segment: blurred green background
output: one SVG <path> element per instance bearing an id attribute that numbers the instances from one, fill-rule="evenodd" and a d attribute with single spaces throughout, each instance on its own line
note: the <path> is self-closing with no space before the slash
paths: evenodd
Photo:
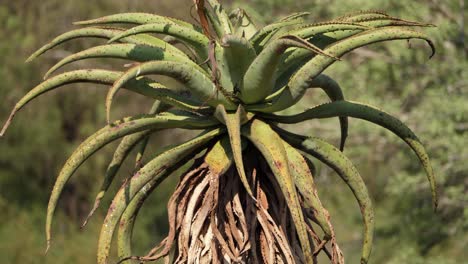
<path id="1" fill-rule="evenodd" d="M 436 215 L 432 213 L 428 184 L 421 168 L 407 146 L 390 133 L 359 120 L 351 120 L 349 140 L 345 152 L 354 162 L 366 181 L 375 203 L 377 228 L 372 263 L 464 263 L 468 258 L 468 88 L 467 7 L 463 0 L 436 1 L 364 0 L 335 1 L 331 0 L 245 0 L 241 1 L 224 1 L 227 6 L 244 7 L 259 25 L 276 20 L 292 12 L 311 11 L 310 21 L 323 21 L 357 10 L 379 9 L 397 17 L 436 24 L 436 28 L 424 29 L 436 43 L 437 54 L 428 61 L 429 49 L 420 41 L 399 41 L 375 45 L 352 52 L 325 72 L 340 82 L 348 99 L 376 105 L 399 117 L 411 127 L 426 145 L 437 173 L 440 192 L 440 209 Z M 47 200 L 58 171 L 75 147 L 94 131 L 105 125 L 104 108 L 105 89 L 88 85 L 75 85 L 59 89 L 34 101 L 20 113 L 4 138 L 0 140 L 0 263 L 94 263 L 98 234 L 105 208 L 101 209 L 84 231 L 78 227 L 90 208 L 115 144 L 110 145 L 83 165 L 67 187 L 61 200 L 54 228 L 54 240 L 50 252 L 44 257 L 45 241 L 44 223 Z M 152 12 L 192 21 L 190 14 L 191 0 L 110 0 L 88 1 L 54 0 L 0 0 L 0 122 L 6 120 L 9 112 L 19 98 L 41 81 L 42 76 L 53 63 L 74 51 L 78 51 L 103 41 L 75 41 L 55 49 L 30 64 L 22 63 L 33 51 L 57 35 L 73 28 L 71 22 L 114 13 L 131 11 Z M 359 209 L 349 190 L 330 170 L 318 166 L 317 183 L 323 202 L 330 210 L 340 244 L 349 263 L 358 263 L 362 228 Z M 134 234 L 137 253 L 142 254 L 166 234 L 165 204 L 177 180 L 173 176 L 152 195 L 140 214 Z M 291 129 L 338 142 L 337 120 L 321 120 L 304 123 Z M 114 114 L 122 116 L 149 110 L 152 101 L 123 91 L 114 107 Z M 182 130 L 169 135 L 162 133 L 153 138 L 149 153 L 156 151 L 164 141 L 187 136 Z M 104 60 L 87 60 L 68 67 L 121 67 L 125 62 L 110 64 Z M 300 106 L 308 107 L 326 100 L 321 93 L 309 92 Z M 129 161 L 114 184 L 114 192 L 123 179 L 130 174 L 133 161 Z"/>

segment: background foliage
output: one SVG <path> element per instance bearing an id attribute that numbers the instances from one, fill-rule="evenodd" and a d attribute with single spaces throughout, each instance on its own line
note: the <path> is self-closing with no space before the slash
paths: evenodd
<path id="1" fill-rule="evenodd" d="M 436 24 L 437 28 L 427 28 L 437 46 L 437 55 L 428 61 L 428 51 L 417 41 L 377 45 L 357 50 L 326 71 L 344 87 L 346 99 L 382 105 L 383 109 L 402 118 L 421 138 L 427 147 L 438 177 L 441 200 L 438 214 L 432 214 L 428 184 L 415 159 L 405 146 L 389 133 L 360 121 L 351 119 L 349 140 L 346 151 L 364 176 L 375 202 L 377 222 L 376 242 L 372 258 L 372 263 L 460 263 L 468 258 L 468 153 L 468 70 L 468 56 L 466 18 L 468 11 L 463 0 L 436 1 L 432 0 L 409 1 L 385 0 L 311 1 L 299 0 L 224 1 L 231 6 L 245 8 L 259 23 L 272 21 L 292 12 L 311 11 L 310 21 L 320 21 L 342 15 L 353 10 L 382 9 L 397 17 Z M 105 91 L 99 88 L 76 85 L 39 98 L 22 111 L 4 138 L 0 140 L 0 227 L 0 254 L 3 263 L 93 263 L 103 210 L 83 232 L 78 227 L 90 208 L 94 195 L 110 156 L 102 152 L 82 166 L 68 187 L 61 201 L 53 246 L 49 254 L 44 257 L 45 241 L 44 234 L 45 208 L 53 181 L 66 158 L 76 146 L 94 130 L 105 125 L 103 106 Z M 152 12 L 194 21 L 188 13 L 192 1 L 116 0 L 83 1 L 53 0 L 0 0 L 0 59 L 0 121 L 4 121 L 17 99 L 39 82 L 48 67 L 72 51 L 81 50 L 91 44 L 77 41 L 57 49 L 29 65 L 22 63 L 29 54 L 50 39 L 72 27 L 71 22 L 108 14 L 131 11 Z M 358 263 L 361 234 L 361 221 L 358 207 L 348 190 L 323 166 L 316 175 L 320 195 L 331 212 L 340 242 L 350 263 Z M 137 222 L 136 247 L 142 252 L 164 234 L 166 224 L 165 203 L 178 177 L 174 176 L 148 202 Z M 336 120 L 319 120 L 293 128 L 338 142 Z M 119 96 L 115 114 L 119 108 L 137 112 L 146 111 L 152 103 L 138 96 Z M 154 139 L 149 154 L 169 139 L 186 137 L 182 131 L 176 135 L 161 134 Z M 320 93 L 310 92 L 301 105 L 309 107 L 319 102 Z M 111 68 L 105 61 L 90 61 L 81 62 Z M 121 180 L 132 173 L 129 166 L 120 173 Z"/>

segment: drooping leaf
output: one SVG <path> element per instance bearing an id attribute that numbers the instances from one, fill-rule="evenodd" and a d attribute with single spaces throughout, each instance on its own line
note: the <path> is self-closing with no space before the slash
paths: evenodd
<path id="1" fill-rule="evenodd" d="M 17 112 L 23 108 L 29 102 L 40 95 L 49 91 L 67 84 L 83 82 L 86 82 L 98 84 L 111 84 L 118 80 L 123 74 L 122 72 L 94 69 L 89 69 L 85 70 L 79 70 L 63 73 L 47 80 L 35 87 L 19 100 L 15 106 L 0 132 L 0 137 L 3 136 Z M 179 94 L 171 90 L 166 88 L 160 84 L 145 78 L 137 80 L 129 80 L 123 87 L 128 90 L 156 99 L 160 100 L 170 105 L 173 105 L 186 110 L 199 112 L 210 111 L 208 107 L 201 106 L 203 103 Z"/>
<path id="2" fill-rule="evenodd" d="M 192 24 L 186 22 L 178 19 L 167 17 L 157 15 L 148 13 L 122 13 L 118 14 L 110 15 L 94 19 L 74 22 L 75 25 L 91 25 L 114 24 L 140 24 L 163 23 L 173 23 L 193 29 L 199 29 Z"/>
<path id="3" fill-rule="evenodd" d="M 127 82 L 137 77 L 152 74 L 158 74 L 171 77 L 181 82 L 198 98 L 209 106 L 215 107 L 219 104 L 224 104 L 229 109 L 235 109 L 236 106 L 226 98 L 221 95 L 217 98 L 213 96 L 216 89 L 215 85 L 209 78 L 209 77 L 200 70 L 196 70 L 192 66 L 176 62 L 162 61 L 150 61 L 131 68 L 116 81 L 108 94 L 106 100 L 106 106 L 107 120 L 110 121 L 110 109 L 114 96 L 121 87 L 124 87 Z"/>
<path id="4" fill-rule="evenodd" d="M 328 219 L 328 213 L 323 206 L 318 196 L 316 186 L 313 177 L 306 160 L 297 150 L 286 142 L 282 141 L 287 154 L 290 171 L 296 186 L 299 192 L 304 198 L 304 208 L 309 208 L 313 210 L 316 219 L 325 236 L 324 239 L 329 240 L 334 236 L 331 226 Z"/>
<path id="5" fill-rule="evenodd" d="M 249 120 L 246 113 L 242 106 L 240 105 L 235 113 L 227 113 L 223 105 L 219 105 L 216 109 L 215 116 L 221 122 L 226 125 L 228 133 L 232 151 L 235 162 L 236 168 L 242 183 L 248 194 L 253 198 L 255 197 L 252 191 L 248 180 L 246 175 L 244 166 L 242 153 L 241 134 L 241 125 L 242 125 Z"/>
<path id="6" fill-rule="evenodd" d="M 154 60 L 176 61 L 191 64 L 195 64 L 187 56 L 172 52 L 165 47 L 158 47 L 146 45 L 130 44 L 109 44 L 107 45 L 97 46 L 71 55 L 63 59 L 56 64 L 45 74 L 44 79 L 47 79 L 49 75 L 58 69 L 70 63 L 81 60 L 93 58 L 117 58 L 130 60 L 138 62 L 144 62 Z"/>
<path id="7" fill-rule="evenodd" d="M 152 24 L 147 24 L 134 27 L 127 30 L 121 33 L 109 40 L 109 43 L 117 41 L 123 38 L 135 35 L 146 33 L 156 33 L 163 34 L 175 37 L 181 41 L 188 44 L 195 49 L 197 53 L 200 58 L 207 58 L 207 51 L 206 47 L 208 47 L 209 39 L 201 33 L 195 30 L 180 26 L 175 24 L 167 23 L 154 23 Z"/>
<path id="8" fill-rule="evenodd" d="M 274 115 L 264 116 L 267 118 L 271 118 L 274 122 L 287 123 L 296 123 L 311 119 L 322 118 L 327 118 L 339 116 L 345 116 L 357 118 L 365 120 L 381 126 L 389 130 L 398 136 L 410 146 L 420 161 L 427 175 L 431 190 L 433 204 L 434 208 L 437 208 L 438 201 L 437 194 L 437 189 L 434 172 L 430 164 L 429 157 L 423 145 L 416 135 L 402 122 L 400 120 L 385 112 L 372 106 L 359 103 L 347 101 L 338 101 L 320 105 L 293 116 L 280 116 Z"/>
<path id="9" fill-rule="evenodd" d="M 114 28 L 106 28 L 88 27 L 69 31 L 62 34 L 55 38 L 47 44 L 42 47 L 31 55 L 25 62 L 29 62 L 33 60 L 46 52 L 51 49 L 61 44 L 74 39 L 83 38 L 99 38 L 110 39 L 124 32 L 122 29 Z M 140 35 L 136 36 L 130 36 L 125 38 L 121 38 L 119 42 L 135 44 L 155 46 L 159 47 L 164 46 L 165 43 L 170 49 L 170 45 L 159 39 L 148 35 Z M 174 50 L 178 50 L 177 48 L 173 48 Z M 180 50 L 179 53 L 184 54 Z"/>
<path id="10" fill-rule="evenodd" d="M 276 130 L 280 132 L 280 134 L 288 143 L 301 150 L 310 154 L 323 162 L 335 170 L 346 183 L 353 193 L 360 206 L 364 224 L 364 235 L 361 259 L 361 263 L 364 264 L 368 262 L 372 247 L 374 228 L 374 214 L 372 204 L 366 185 L 351 161 L 338 150 L 330 144 L 318 138 L 298 136 L 283 130 L 276 128 Z"/>
<path id="11" fill-rule="evenodd" d="M 73 174 L 83 162 L 87 160 L 91 155 L 107 144 L 117 139 L 127 135 L 150 129 L 177 128 L 203 129 L 215 126 L 217 122 L 211 119 L 197 117 L 192 115 L 184 115 L 161 114 L 159 115 L 153 115 L 127 118 L 107 126 L 98 131 L 83 142 L 73 153 L 69 158 L 62 169 L 55 183 L 50 197 L 47 211 L 46 228 L 46 235 L 49 248 L 51 237 L 51 230 L 52 220 L 58 200 L 65 185 Z"/>
<path id="12" fill-rule="evenodd" d="M 302 211 L 293 178 L 289 169 L 288 162 L 288 158 L 281 139 L 271 128 L 269 125 L 257 119 L 256 118 L 242 128 L 242 134 L 249 139 L 262 154 L 266 160 L 276 179 L 287 202 L 288 207 L 292 217 L 299 239 L 307 263 L 313 263 L 313 250 L 311 247 L 306 228 Z"/>
<path id="13" fill-rule="evenodd" d="M 432 50 L 431 57 L 434 53 L 434 47 L 432 41 L 423 33 L 397 27 L 385 27 L 372 30 L 369 30 L 337 42 L 324 50 L 328 54 L 339 57 L 352 50 L 370 44 L 383 41 L 401 39 L 410 39 L 415 38 L 424 40 L 431 46 Z M 280 111 L 296 103 L 303 95 L 306 89 L 310 87 L 315 77 L 323 71 L 335 61 L 332 58 L 321 55 L 317 55 L 298 70 L 289 81 L 287 89 L 281 94 L 279 101 L 289 102 L 289 106 L 286 104 L 280 107 L 274 108 L 274 111 Z"/>
<path id="14" fill-rule="evenodd" d="M 144 188 L 149 182 L 150 186 L 159 184 L 168 176 L 168 172 L 180 161 L 192 154 L 206 144 L 211 140 L 225 131 L 224 129 L 215 129 L 203 133 L 193 139 L 174 147 L 168 149 L 149 162 L 131 177 L 129 181 L 124 184 L 115 196 L 110 206 L 101 229 L 98 245 L 98 264 L 107 264 L 112 237 L 116 226 L 126 208 L 127 208 L 130 202 L 139 191 L 145 192 Z"/>

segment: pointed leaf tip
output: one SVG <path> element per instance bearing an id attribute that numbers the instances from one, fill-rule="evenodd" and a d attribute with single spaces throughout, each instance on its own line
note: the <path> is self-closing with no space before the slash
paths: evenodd
<path id="1" fill-rule="evenodd" d="M 16 113 L 16 109 L 13 109 L 8 118 L 3 126 L 1 131 L 0 132 L 0 137 L 3 137 L 6 131 L 10 125 Z"/>
<path id="2" fill-rule="evenodd" d="M 47 242 L 45 243 L 47 243 L 45 251 L 44 250 L 44 255 L 48 255 L 47 254 L 49 251 L 51 242 L 50 239 L 47 239 Z"/>
<path id="3" fill-rule="evenodd" d="M 86 228 L 85 227 L 89 221 L 91 217 L 92 217 L 99 206 L 100 202 L 103 196 L 99 197 L 100 196 L 96 197 L 93 207 L 86 217 L 81 226 L 80 225 L 80 229 Z"/>

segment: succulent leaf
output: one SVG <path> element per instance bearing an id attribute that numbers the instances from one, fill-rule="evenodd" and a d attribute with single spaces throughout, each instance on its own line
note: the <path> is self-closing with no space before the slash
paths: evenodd
<path id="1" fill-rule="evenodd" d="M 159 74 L 174 78 L 185 85 L 190 91 L 202 101 L 208 105 L 214 107 L 219 104 L 224 104 L 229 109 L 235 109 L 236 106 L 221 95 L 220 98 L 215 98 L 213 95 L 216 90 L 214 83 L 209 78 L 202 70 L 195 70 L 192 66 L 178 62 L 162 61 L 151 61 L 133 67 L 130 69 L 117 80 L 109 91 L 106 100 L 106 110 L 108 123 L 110 120 L 110 108 L 114 97 L 121 87 L 125 87 L 126 83 L 137 77 L 152 74 Z"/>
<path id="2" fill-rule="evenodd" d="M 297 115 L 289 116 L 277 116 L 271 115 L 265 118 L 271 118 L 274 122 L 287 123 L 295 123 L 317 118 L 326 118 L 340 116 L 345 116 L 357 118 L 365 120 L 381 126 L 389 130 L 398 136 L 408 144 L 417 156 L 423 167 L 426 172 L 428 180 L 430 184 L 434 209 L 436 209 L 438 204 L 437 189 L 434 172 L 430 163 L 429 157 L 423 145 L 414 132 L 398 119 L 372 106 L 348 101 L 338 101 L 317 106 Z"/>
<path id="3" fill-rule="evenodd" d="M 216 0 L 206 0 L 213 10 L 215 17 L 217 17 L 221 26 L 223 30 L 224 34 L 231 34 L 232 32 L 232 26 L 227 13 L 223 6 Z"/>
<path id="4" fill-rule="evenodd" d="M 180 26 L 175 24 L 167 23 L 152 23 L 154 24 L 149 24 L 137 26 L 127 30 L 110 39 L 109 43 L 117 41 L 123 38 L 135 35 L 147 33 L 155 33 L 164 34 L 175 37 L 182 42 L 186 43 L 192 47 L 196 50 L 198 56 L 203 59 L 207 57 L 207 52 L 206 48 L 209 42 L 209 39 L 199 32 L 195 30 Z"/>
<path id="5" fill-rule="evenodd" d="M 66 32 L 58 36 L 35 52 L 25 61 L 29 62 L 33 60 L 49 50 L 61 44 L 74 39 L 81 38 L 99 38 L 110 39 L 124 32 L 120 29 L 114 28 L 107 28 L 87 27 Z M 137 36 L 132 36 L 120 39 L 119 42 L 144 45 L 153 45 L 159 47 L 164 45 L 163 41 L 157 38 L 147 35 L 139 35 Z"/>
<path id="6" fill-rule="evenodd" d="M 298 47 L 310 50 L 319 54 L 328 55 L 318 48 L 302 39 L 292 36 L 285 36 L 268 44 L 260 53 L 251 64 L 245 74 L 243 82 L 244 84 L 240 90 L 240 96 L 243 102 L 247 104 L 253 104 L 262 100 L 271 93 L 273 88 L 275 85 L 277 66 L 279 62 L 280 58 L 284 51 L 290 47 Z"/>
<path id="7" fill-rule="evenodd" d="M 45 74 L 44 79 L 47 79 L 49 75 L 58 69 L 70 63 L 81 60 L 93 58 L 116 58 L 125 59 L 138 62 L 144 62 L 154 60 L 177 61 L 190 64 L 195 64 L 185 54 L 183 55 L 179 52 L 172 52 L 166 48 L 167 44 L 161 47 L 133 44 L 109 44 L 91 48 L 66 57 L 56 64 Z"/>
<path id="8" fill-rule="evenodd" d="M 371 200 L 366 186 L 363 180 L 350 160 L 337 149 L 330 144 L 318 138 L 298 136 L 283 130 L 277 129 L 281 136 L 290 144 L 315 157 L 335 170 L 340 177 L 344 180 L 353 193 L 360 206 L 364 224 L 364 235 L 361 262 L 363 264 L 367 263 L 371 252 L 374 229 L 374 213 Z"/>
<path id="9" fill-rule="evenodd" d="M 425 40 L 430 46 L 434 56 L 434 45 L 424 33 L 413 31 L 408 27 L 427 27 L 432 25 L 397 18 L 380 11 L 363 11 L 349 14 L 327 22 L 308 24 L 303 19 L 309 12 L 294 13 L 259 29 L 242 8 L 228 14 L 218 0 L 193 0 L 200 24 L 194 25 L 177 19 L 145 13 L 127 13 L 107 16 L 75 23 L 79 25 L 94 26 L 69 31 L 57 37 L 30 56 L 28 62 L 62 43 L 79 38 L 100 38 L 109 40 L 107 45 L 96 46 L 73 54 L 56 63 L 45 75 L 46 79 L 18 101 L 0 132 L 2 137 L 16 113 L 39 95 L 68 84 L 84 82 L 111 86 L 105 102 L 108 125 L 87 138 L 70 156 L 56 180 L 47 209 L 46 230 L 47 246 L 50 246 L 52 222 L 57 203 L 65 185 L 82 163 L 108 143 L 123 138 L 113 155 L 94 205 L 84 224 L 95 211 L 123 162 L 133 148 L 139 144 L 134 174 L 125 181 L 112 201 L 102 227 L 98 245 L 98 264 L 107 264 L 113 234 L 119 221 L 118 248 L 119 262 L 154 261 L 164 258 L 166 262 L 182 263 L 241 262 L 245 261 L 273 263 L 316 263 L 318 254 L 323 251 L 334 264 L 345 263 L 327 213 L 319 199 L 313 177 L 315 168 L 310 159 L 318 159 L 336 171 L 352 191 L 361 209 L 364 225 L 364 235 L 361 263 L 367 263 L 371 252 L 374 224 L 372 204 L 366 186 L 353 164 L 336 148 L 320 139 L 293 134 L 277 127 L 277 123 L 294 124 L 313 119 L 339 117 L 341 133 L 340 150 L 343 150 L 348 133 L 348 117 L 363 119 L 388 129 L 404 140 L 416 154 L 426 172 L 430 184 L 434 208 L 438 207 L 435 178 L 427 153 L 416 135 L 398 119 L 372 106 L 346 101 L 338 83 L 322 72 L 345 54 L 357 48 L 382 41 L 413 38 Z M 131 243 L 133 228 L 138 212 L 148 196 L 161 182 L 182 165 L 191 165 L 191 169 L 184 172 L 168 204 L 169 230 L 167 237 L 143 257 L 132 256 Z M 132 116 L 110 124 L 110 110 L 115 95 L 122 88 L 157 100 L 148 114 Z M 203 133 L 181 144 L 170 146 L 162 150 L 143 166 L 143 156 L 149 137 L 159 130 L 167 128 L 204 129 Z M 86 69 L 67 72 L 48 78 L 53 72 L 70 63 L 91 58 L 115 58 L 131 60 L 131 68 L 123 72 L 98 69 Z M 321 88 L 332 101 L 290 116 L 272 114 L 295 106 L 309 88 Z M 174 79 L 184 85 L 185 91 L 177 93 L 147 76 L 160 75 Z M 123 23 L 131 28 L 99 27 Z M 316 223 L 324 233 L 322 240 L 315 231 Z M 175 246 L 176 256 L 170 256 Z M 174 44 L 182 44 L 181 50 Z"/>
<path id="10" fill-rule="evenodd" d="M 131 177 L 129 181 L 125 182 L 118 192 L 115 196 L 110 206 L 101 229 L 98 245 L 98 253 L 97 260 L 98 264 L 106 264 L 108 259 L 111 241 L 116 226 L 122 215 L 132 199 L 141 191 L 143 196 L 147 190 L 145 186 L 152 188 L 162 182 L 170 173 L 174 166 L 194 152 L 195 152 L 214 138 L 224 132 L 224 129 L 214 129 L 203 133 L 193 139 L 174 147 L 168 149 L 149 162 Z"/>
<path id="11" fill-rule="evenodd" d="M 235 162 L 236 168 L 242 183 L 248 194 L 254 199 L 254 195 L 252 191 L 248 180 L 245 171 L 242 154 L 241 131 L 241 125 L 247 121 L 247 117 L 245 111 L 241 105 L 240 105 L 235 113 L 228 113 L 223 105 L 219 105 L 216 109 L 215 116 L 221 122 L 226 125 L 228 133 L 232 151 Z"/>
<path id="12" fill-rule="evenodd" d="M 160 115 L 154 115 L 144 116 L 137 118 L 133 117 L 114 123 L 103 128 L 84 141 L 73 153 L 69 158 L 62 169 L 55 183 L 50 197 L 47 211 L 46 230 L 47 243 L 50 244 L 51 236 L 51 228 L 53 215 L 56 208 L 59 197 L 65 185 L 73 174 L 83 162 L 87 160 L 92 154 L 107 144 L 117 139 L 125 136 L 131 134 L 150 129 L 177 128 L 182 128 L 203 129 L 217 125 L 217 121 L 190 115 L 176 115 L 162 114 Z"/>
<path id="13" fill-rule="evenodd" d="M 288 159 L 289 168 L 297 188 L 304 200 L 304 208 L 312 209 L 318 224 L 323 231 L 326 239 L 327 240 L 331 239 L 334 235 L 328 219 L 328 213 L 322 204 L 318 196 L 312 173 L 309 168 L 308 163 L 304 157 L 293 147 L 283 140 L 283 143 Z"/>
<path id="14" fill-rule="evenodd" d="M 258 53 L 263 49 L 265 45 L 272 36 L 274 34 L 280 29 L 294 25 L 300 24 L 302 22 L 295 20 L 291 20 L 293 21 L 284 21 L 271 24 L 264 27 L 260 29 L 257 33 L 252 36 L 249 40 L 252 44 L 252 45 Z"/>
<path id="15" fill-rule="evenodd" d="M 281 138 L 272 129 L 269 125 L 257 119 L 255 119 L 242 128 L 242 134 L 249 139 L 262 154 L 265 158 L 277 181 L 282 191 L 285 198 L 294 222 L 302 249 L 307 263 L 313 263 L 313 256 L 310 243 L 304 222 L 304 218 L 292 176 L 290 171 L 288 158 Z"/>
<path id="16" fill-rule="evenodd" d="M 246 38 L 240 37 L 233 35 L 224 35 L 221 41 L 221 45 L 224 50 L 226 58 L 226 63 L 229 67 L 230 75 L 234 89 L 233 89 L 235 93 L 242 89 L 243 85 L 243 79 L 247 70 L 254 60 L 256 59 L 257 55 L 255 50 L 248 40 Z M 243 56 L 239 56 L 240 53 Z"/>
<path id="17" fill-rule="evenodd" d="M 102 183 L 98 193 L 95 198 L 94 202 L 93 207 L 84 221 L 82 227 L 86 226 L 86 225 L 89 220 L 94 214 L 97 209 L 98 209 L 102 199 L 106 193 L 112 182 L 119 170 L 122 164 L 128 155 L 135 146 L 153 131 L 150 130 L 140 132 L 127 136 L 125 136 L 119 144 L 113 155 L 112 159 L 107 168 L 104 179 Z"/>
<path id="18" fill-rule="evenodd" d="M 257 32 L 257 28 L 254 22 L 244 9 L 240 8 L 237 8 L 230 13 L 229 16 L 230 19 L 234 29 L 238 29 L 234 32 L 235 35 L 239 37 L 243 37 L 247 39 L 249 39 Z"/>
<path id="19" fill-rule="evenodd" d="M 175 23 L 179 25 L 194 29 L 196 29 L 193 24 L 188 23 L 184 21 L 173 18 L 170 18 L 153 14 L 145 13 L 123 13 L 111 15 L 89 20 L 74 22 L 75 25 L 91 25 L 114 24 L 135 24 L 139 25 L 143 24 L 162 23 Z"/>

